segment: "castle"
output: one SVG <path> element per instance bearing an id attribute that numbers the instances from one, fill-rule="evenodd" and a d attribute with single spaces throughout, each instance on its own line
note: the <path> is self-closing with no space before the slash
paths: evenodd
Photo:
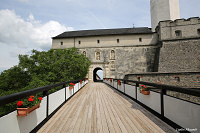
<path id="1" fill-rule="evenodd" d="M 104 78 L 123 78 L 127 74 L 134 73 L 157 72 L 200 72 L 200 18 L 180 19 L 179 0 L 164 0 L 160 1 L 156 0 L 151 0 L 151 20 L 152 28 L 145 27 L 133 28 L 109 29 L 88 30 L 76 31 L 65 32 L 57 36 L 53 37 L 52 45 L 52 49 L 60 49 L 74 47 L 78 48 L 80 51 L 82 53 L 90 59 L 92 63 L 89 69 L 88 76 L 89 80 L 96 80 L 96 72 L 102 69 Z"/>

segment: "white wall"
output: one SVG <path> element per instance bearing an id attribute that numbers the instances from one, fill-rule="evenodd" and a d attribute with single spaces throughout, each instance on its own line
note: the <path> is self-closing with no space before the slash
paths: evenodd
<path id="1" fill-rule="evenodd" d="M 150 91 L 150 95 L 143 95 L 142 92 L 141 94 L 139 90 L 137 90 L 137 100 L 149 107 L 155 111 L 159 113 L 161 113 L 161 108 L 160 97 L 160 93 L 155 93 L 157 92 Z"/>
<path id="2" fill-rule="evenodd" d="M 200 105 L 194 104 L 186 101 L 180 100 L 179 99 L 164 95 L 164 113 L 165 117 L 166 117 L 179 125 L 185 128 L 189 128 L 192 129 L 197 128 L 198 130 L 196 131 L 200 131 Z"/>
<path id="3" fill-rule="evenodd" d="M 17 111 L 14 111 L 0 118 L 0 133 L 25 133 L 29 132 L 35 128 L 40 122 L 46 118 L 46 97 L 44 97 L 40 105 L 40 108 L 37 109 L 32 112 L 25 117 L 18 117 L 17 115 Z"/>
<path id="4" fill-rule="evenodd" d="M 122 82 L 121 85 L 118 85 L 118 89 L 119 91 L 124 92 L 124 84 Z"/>
<path id="5" fill-rule="evenodd" d="M 113 81 L 114 86 L 112 87 L 115 87 L 117 90 L 117 84 L 119 84 L 115 81 Z"/>
<path id="6" fill-rule="evenodd" d="M 131 85 L 125 84 L 125 94 L 129 95 L 130 96 L 135 99 L 136 98 L 135 95 L 136 97 L 135 91 L 136 87 Z"/>
<path id="7" fill-rule="evenodd" d="M 75 44 L 75 47 L 80 48 L 98 47 L 100 48 L 105 47 L 125 46 L 143 45 L 149 45 L 156 44 L 157 42 L 157 35 L 155 34 L 135 34 L 133 35 L 117 35 L 101 36 L 83 37 L 68 38 L 58 39 L 53 39 L 52 44 L 52 49 L 69 48 L 74 47 Z M 142 42 L 139 41 L 139 38 L 142 38 Z M 100 40 L 100 43 L 97 43 L 97 40 Z M 119 43 L 117 43 L 117 39 L 119 39 Z M 79 44 L 79 41 L 81 41 L 81 44 Z M 61 42 L 63 42 L 63 45 L 61 45 Z"/>
<path id="8" fill-rule="evenodd" d="M 58 107 L 65 101 L 65 89 L 64 88 L 60 90 L 49 95 L 49 114 L 50 114 Z"/>

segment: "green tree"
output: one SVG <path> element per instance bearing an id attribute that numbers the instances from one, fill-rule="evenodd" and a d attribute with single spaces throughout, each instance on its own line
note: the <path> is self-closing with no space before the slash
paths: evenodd
<path id="1" fill-rule="evenodd" d="M 50 84 L 54 84 L 60 82 L 79 79 L 85 78 L 87 74 L 90 64 L 90 62 L 88 58 L 83 55 L 79 53 L 78 49 L 74 48 L 69 48 L 71 49 L 60 49 L 54 50 L 52 49 L 46 52 L 47 51 L 38 52 L 40 51 L 33 50 L 31 56 L 25 55 L 20 55 L 19 58 L 19 67 L 26 71 L 31 75 L 32 79 L 30 83 L 29 82 L 29 87 L 37 87 L 46 85 Z"/>
<path id="2" fill-rule="evenodd" d="M 11 68 L 2 72 L 0 75 L 0 89 L 6 91 L 20 89 L 18 88 L 23 88 L 28 85 L 28 84 L 31 80 L 31 76 L 25 71 L 20 68 L 21 67 L 15 66 Z"/>
<path id="3" fill-rule="evenodd" d="M 52 49 L 48 51 L 41 51 L 33 50 L 31 55 L 19 55 L 19 64 L 7 70 L 3 71 L 0 75 L 0 95 L 6 95 L 17 92 L 47 85 L 54 84 L 60 82 L 79 79 L 82 79 L 86 77 L 90 64 L 90 63 L 89 59 L 82 54 L 79 53 L 78 49 L 74 48 L 69 48 L 71 49 L 62 49 L 54 50 Z"/>

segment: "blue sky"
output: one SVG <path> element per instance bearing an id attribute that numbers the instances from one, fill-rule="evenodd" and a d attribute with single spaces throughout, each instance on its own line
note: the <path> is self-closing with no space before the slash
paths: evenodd
<path id="1" fill-rule="evenodd" d="M 51 37 L 59 34 L 65 31 L 70 30 L 96 29 L 107 28 L 122 28 L 133 27 L 133 23 L 135 27 L 150 27 L 150 4 L 149 0 L 1 0 L 0 9 L 0 47 L 1 45 L 0 54 L 0 71 L 9 68 L 18 63 L 18 54 L 28 54 L 32 49 L 43 50 L 47 50 L 51 48 Z M 198 17 L 200 16 L 199 6 L 200 4 L 200 0 L 180 0 L 181 18 Z"/>

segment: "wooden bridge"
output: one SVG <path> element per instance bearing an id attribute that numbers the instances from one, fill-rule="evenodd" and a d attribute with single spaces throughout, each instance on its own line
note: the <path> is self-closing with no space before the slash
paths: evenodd
<path id="1" fill-rule="evenodd" d="M 175 130 L 139 105 L 132 100 L 115 90 L 109 87 L 103 83 L 89 83 L 83 88 L 73 97 L 67 102 L 65 104 L 38 132 L 43 133 L 47 132 L 50 133 L 57 133 L 61 132 L 74 133 L 134 133 L 132 132 L 141 133 L 157 133 L 168 132 L 172 133 L 176 131 Z"/>
<path id="2" fill-rule="evenodd" d="M 26 91 L 0 97 L 0 106 L 2 106 L 14 102 L 19 99 L 39 93 L 43 93 L 43 99 L 39 108 L 30 113 L 26 116 L 17 116 L 17 111 L 15 110 L 4 114 L 0 116 L 0 133 L 25 133 L 29 132 L 33 133 L 37 132 L 42 133 L 48 132 L 49 133 L 136 133 L 159 133 L 166 132 L 171 133 L 179 131 L 195 131 L 199 132 L 200 128 L 200 104 L 168 95 L 166 91 L 173 91 L 177 93 L 181 93 L 198 98 L 200 97 L 200 93 L 199 89 L 192 89 L 174 86 L 130 80 L 105 78 L 102 83 L 88 83 L 87 79 L 84 80 L 68 81 L 47 86 L 36 88 Z M 143 84 L 150 88 L 149 95 L 143 95 L 141 88 Z M 49 93 L 49 90 L 56 87 L 62 88 L 53 93 Z M 70 89 L 68 83 L 74 83 L 74 87 Z"/>

